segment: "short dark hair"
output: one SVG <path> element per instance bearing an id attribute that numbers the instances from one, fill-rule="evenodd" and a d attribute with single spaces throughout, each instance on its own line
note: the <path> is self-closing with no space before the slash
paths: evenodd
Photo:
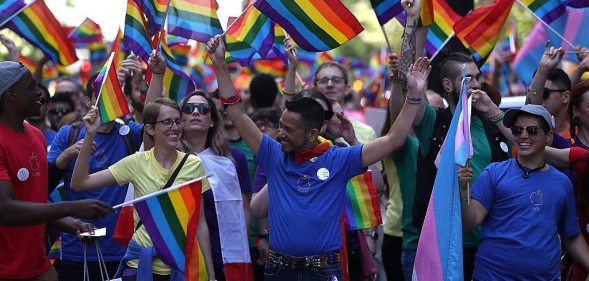
<path id="1" fill-rule="evenodd" d="M 270 108 L 262 108 L 255 111 L 254 111 L 250 118 L 255 122 L 264 120 L 270 122 L 274 124 L 279 124 L 280 114 L 276 109 Z"/>
<path id="2" fill-rule="evenodd" d="M 75 104 L 72 98 L 69 94 L 65 93 L 56 93 L 50 98 L 49 102 L 52 103 L 65 103 L 69 105 L 72 110 L 75 110 Z"/>
<path id="3" fill-rule="evenodd" d="M 330 120 L 333 115 L 333 107 L 330 100 L 322 93 L 320 91 L 313 89 L 306 89 L 301 91 L 292 99 L 299 99 L 305 97 L 313 98 L 313 99 L 317 100 L 321 100 L 326 104 L 327 108 L 327 112 L 325 112 L 324 116 L 324 120 Z"/>
<path id="4" fill-rule="evenodd" d="M 323 124 L 324 114 L 324 110 L 322 106 L 315 99 L 308 97 L 304 97 L 299 99 L 288 101 L 285 104 L 286 109 L 290 112 L 296 113 L 300 115 L 305 122 L 306 129 L 315 129 L 320 130 Z"/>
<path id="5" fill-rule="evenodd" d="M 547 76 L 547 80 L 551 80 L 555 83 L 565 87 L 565 90 L 570 91 L 572 88 L 572 84 L 570 78 L 567 73 L 563 70 L 559 68 L 553 68 L 551 69 L 550 69 Z"/>
<path id="6" fill-rule="evenodd" d="M 453 52 L 446 55 L 439 65 L 440 67 L 440 80 L 445 78 L 454 81 L 457 77 L 461 75 L 461 65 L 467 63 L 474 63 L 472 55 L 462 52 Z"/>
<path id="7" fill-rule="evenodd" d="M 250 100 L 252 105 L 255 109 L 260 108 L 265 108 L 272 107 L 276 98 L 278 94 L 278 87 L 274 77 L 270 75 L 266 74 L 257 74 L 251 81 L 249 86 L 250 96 Z"/>
<path id="8" fill-rule="evenodd" d="M 315 86 L 317 83 L 317 76 L 319 72 L 325 68 L 332 67 L 334 67 L 338 69 L 341 73 L 343 77 L 345 84 L 347 85 L 349 81 L 348 74 L 346 68 L 342 65 L 336 62 L 332 61 L 328 61 L 320 65 L 316 70 L 314 74 L 314 82 Z"/>
<path id="9" fill-rule="evenodd" d="M 100 73 L 94 73 L 89 79 L 86 84 L 85 96 L 89 98 L 91 100 L 94 95 L 94 88 L 93 84 L 99 74 Z"/>

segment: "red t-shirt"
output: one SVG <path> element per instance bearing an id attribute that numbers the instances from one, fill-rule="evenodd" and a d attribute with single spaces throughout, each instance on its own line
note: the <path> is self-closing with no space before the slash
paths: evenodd
<path id="1" fill-rule="evenodd" d="M 13 188 L 14 200 L 39 203 L 47 203 L 48 197 L 48 168 L 45 142 L 42 134 L 39 130 L 25 122 L 25 131 L 21 133 L 15 132 L 0 124 L 0 181 L 9 181 Z M 47 259 L 44 244 L 45 224 L 35 225 L 36 226 L 8 227 L 0 226 L 0 278 L 13 279 L 22 279 L 35 277 L 47 270 L 51 265 Z"/>
<path id="2" fill-rule="evenodd" d="M 589 201 L 589 195 L 585 189 L 586 184 L 589 184 L 586 182 L 589 178 L 588 171 L 589 159 L 589 151 L 582 148 L 576 147 L 571 147 L 569 155 L 569 163 L 570 167 L 574 170 L 577 176 L 577 180 L 575 188 L 575 194 L 578 213 L 579 221 L 580 226 L 582 230 L 588 230 L 587 225 L 589 222 L 589 202 L 582 202 L 585 201 Z M 587 198 L 583 201 L 582 198 Z"/>

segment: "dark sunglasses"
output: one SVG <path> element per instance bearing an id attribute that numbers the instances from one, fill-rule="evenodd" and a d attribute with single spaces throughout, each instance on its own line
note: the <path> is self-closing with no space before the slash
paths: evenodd
<path id="1" fill-rule="evenodd" d="M 544 130 L 545 129 L 541 126 L 532 126 L 524 127 L 518 126 L 514 126 L 509 128 L 514 136 L 519 136 L 522 134 L 524 130 L 526 131 L 528 135 L 533 136 L 537 135 L 540 130 Z"/>
<path id="2" fill-rule="evenodd" d="M 59 108 L 55 109 L 52 109 L 48 110 L 48 113 L 53 115 L 62 114 L 64 115 L 69 113 L 73 111 L 65 108 Z"/>
<path id="3" fill-rule="evenodd" d="M 192 114 L 197 108 L 199 115 L 204 115 L 210 113 L 211 109 L 209 105 L 205 103 L 186 103 L 183 107 L 182 112 L 185 114 Z"/>
<path id="4" fill-rule="evenodd" d="M 548 99 L 553 92 L 562 93 L 567 91 L 568 90 L 552 89 L 544 88 L 543 93 L 543 98 L 544 100 Z"/>

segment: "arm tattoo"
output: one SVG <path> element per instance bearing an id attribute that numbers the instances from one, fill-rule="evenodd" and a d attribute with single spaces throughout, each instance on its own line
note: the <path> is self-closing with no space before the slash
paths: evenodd
<path id="1" fill-rule="evenodd" d="M 407 80 L 406 76 L 410 65 L 415 62 L 416 56 L 416 38 L 417 24 L 417 20 L 414 20 L 410 23 L 408 18 L 404 32 L 402 44 L 401 49 L 399 67 L 399 75 L 403 82 L 403 88 L 405 88 Z"/>

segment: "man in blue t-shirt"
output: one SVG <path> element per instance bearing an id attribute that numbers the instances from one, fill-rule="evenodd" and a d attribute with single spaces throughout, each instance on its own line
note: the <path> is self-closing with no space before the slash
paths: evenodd
<path id="1" fill-rule="evenodd" d="M 55 175 L 62 175 L 64 186 L 65 200 L 77 200 L 90 198 L 99 199 L 112 206 L 123 202 L 127 191 L 127 185 L 121 186 L 117 184 L 93 191 L 77 192 L 69 188 L 77 156 L 80 150 L 86 131 L 83 124 L 79 124 L 65 126 L 60 129 L 51 146 L 48 156 L 50 171 Z M 93 152 L 90 157 L 90 172 L 96 172 L 107 168 L 128 155 L 132 154 L 138 150 L 142 142 L 143 130 L 143 125 L 131 121 L 127 126 L 115 121 L 101 125 L 94 141 Z M 84 279 L 84 249 L 83 245 L 75 235 L 61 233 L 61 259 L 56 262 L 55 266 L 62 281 L 66 280 L 78 281 Z M 99 228 L 106 227 L 107 235 L 97 240 L 110 276 L 114 276 L 126 249 L 112 238 L 119 213 L 112 212 L 100 220 L 94 221 L 87 221 Z M 85 250 L 91 280 L 101 279 L 96 248 L 95 244 L 88 244 Z M 96 98 L 93 94 L 92 83 L 88 83 L 86 97 L 88 107 L 96 102 Z M 94 76 L 88 81 L 94 81 Z"/>
<path id="2" fill-rule="evenodd" d="M 256 163 L 267 172 L 269 191 L 269 238 L 270 250 L 265 270 L 266 280 L 325 280 L 329 278 L 342 280 L 341 258 L 339 252 L 342 246 L 340 219 L 343 208 L 346 182 L 352 177 L 365 172 L 366 167 L 372 165 L 402 146 L 411 126 L 411 122 L 395 122 L 387 134 L 363 145 L 348 147 L 329 146 L 325 143 L 319 143 L 318 138 L 324 117 L 324 108 L 312 98 L 303 98 L 285 103 L 286 108 L 281 115 L 276 141 L 263 134 L 247 115 L 233 86 L 225 59 L 225 48 L 220 36 L 215 36 L 206 45 L 216 69 L 221 100 L 240 135 L 256 156 Z M 430 68 L 428 58 L 419 58 L 408 72 L 408 97 L 399 115 L 398 120 L 413 120 L 417 111 L 417 105 L 421 100 Z M 332 81 L 338 80 L 335 76 L 328 79 Z"/>
<path id="3" fill-rule="evenodd" d="M 553 167 L 546 164 L 544 154 L 545 146 L 551 142 L 554 126 L 553 118 L 542 105 L 528 104 L 519 109 L 512 109 L 505 114 L 503 124 L 511 130 L 518 156 L 513 159 L 491 164 L 483 171 L 474 184 L 469 201 L 466 184 L 472 177 L 472 167 L 460 168 L 458 174 L 461 184 L 460 191 L 461 197 L 463 229 L 470 229 L 481 224 L 481 242 L 475 260 L 473 279 L 485 281 L 494 280 L 560 280 L 560 271 L 561 239 L 568 253 L 585 269 L 589 269 L 589 251 L 578 226 L 573 191 L 571 184 L 567 177 Z"/>

